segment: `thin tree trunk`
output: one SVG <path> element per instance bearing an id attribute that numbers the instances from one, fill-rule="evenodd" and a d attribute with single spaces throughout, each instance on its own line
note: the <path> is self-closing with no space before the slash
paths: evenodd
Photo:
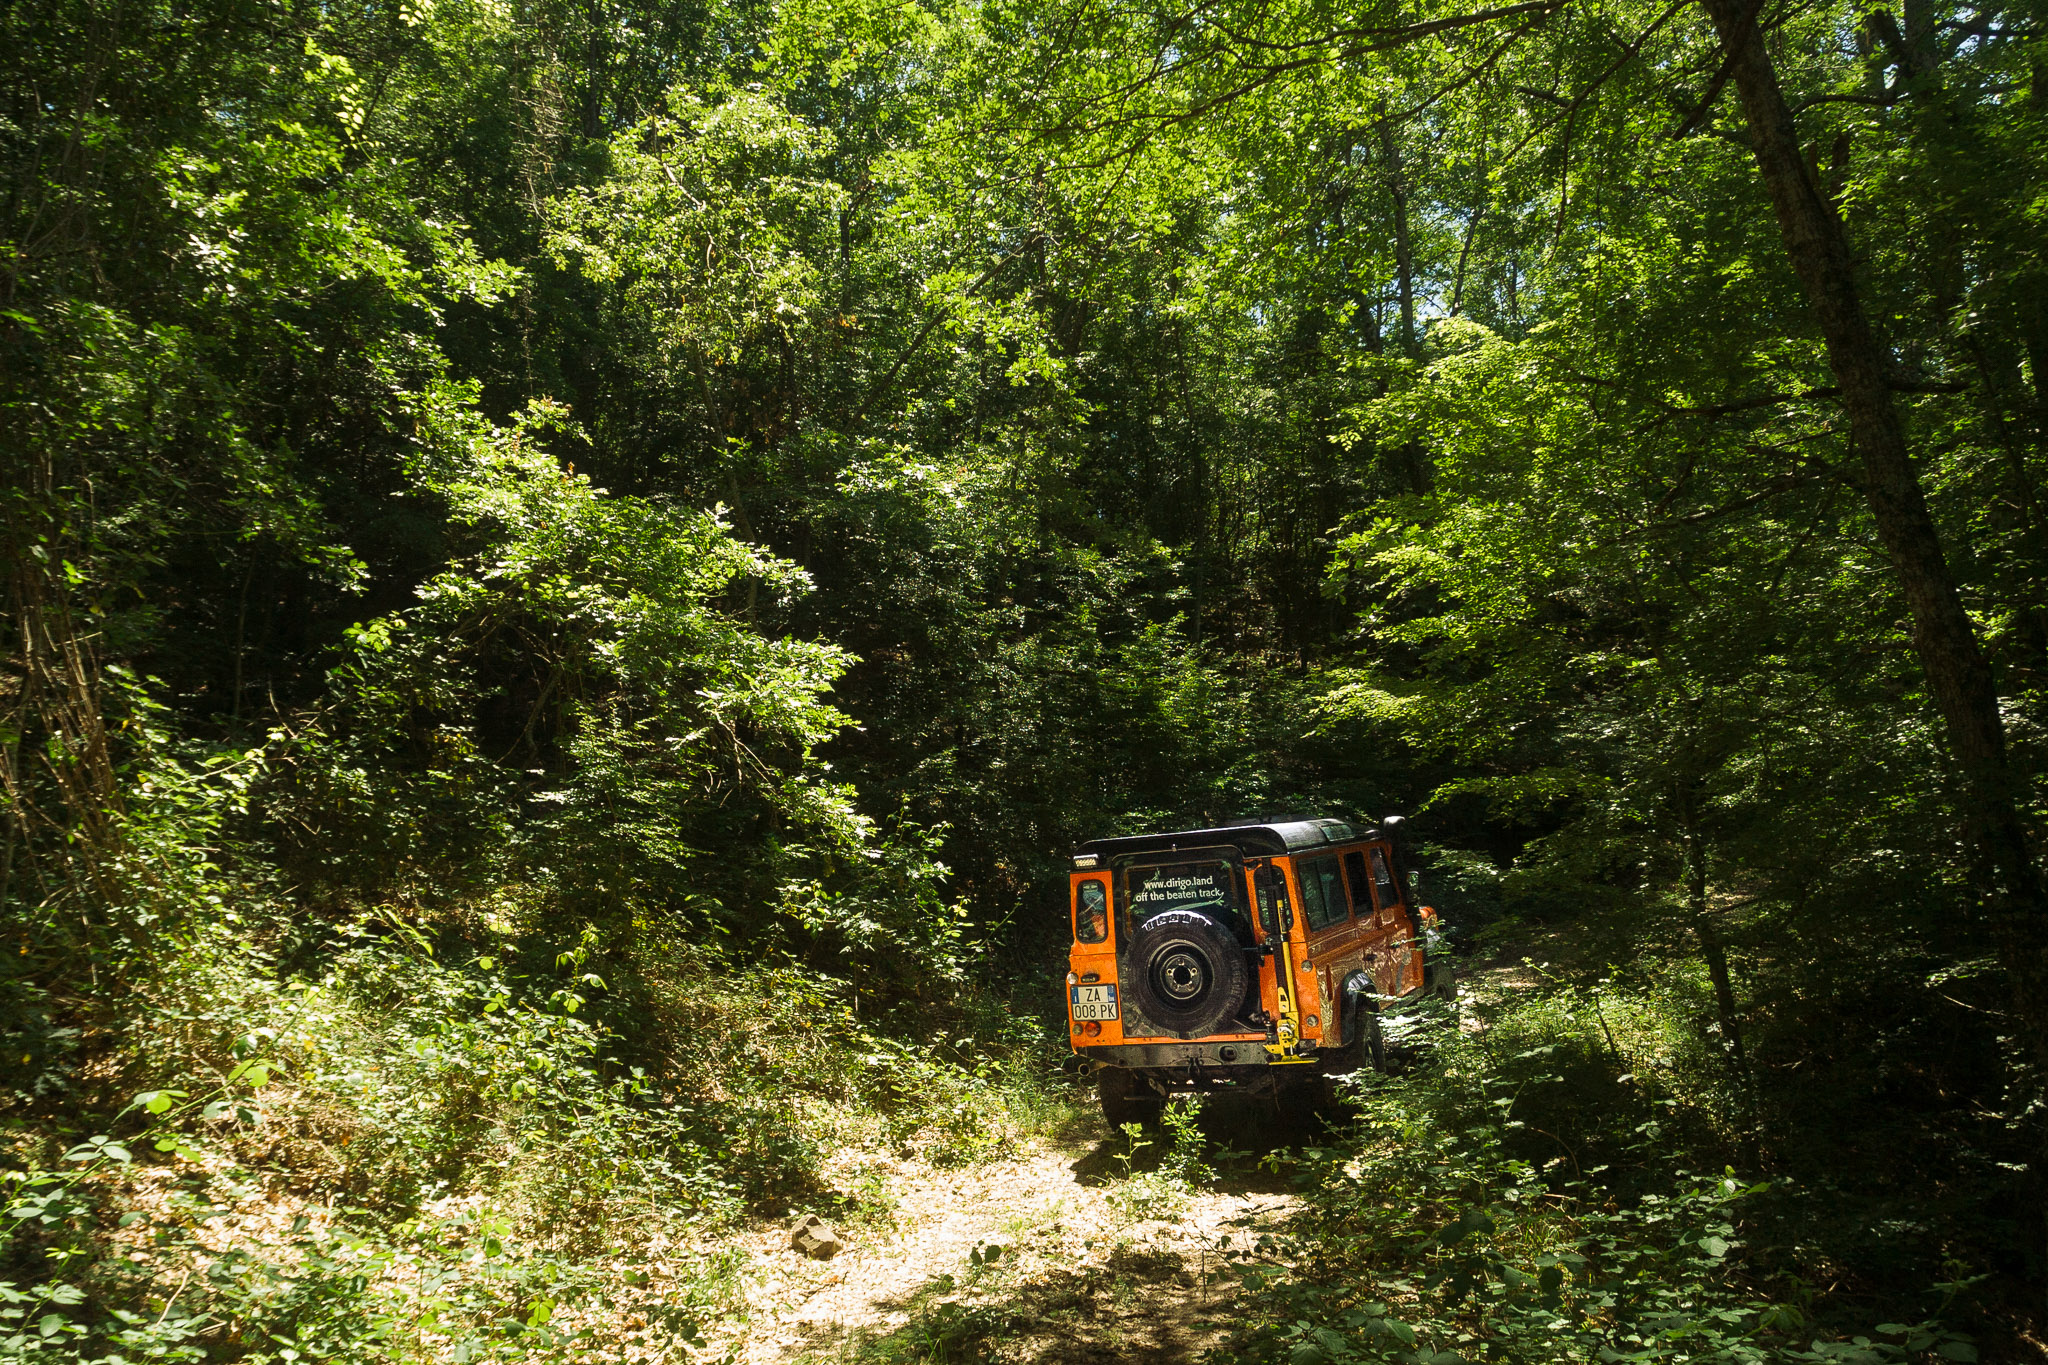
<path id="1" fill-rule="evenodd" d="M 1386 166 L 1393 216 L 1398 299 L 1400 311 L 1399 349 L 1404 357 L 1414 359 L 1420 351 L 1415 325 L 1414 270 L 1407 189 L 1397 146 L 1390 125 L 1382 118 L 1377 129 Z M 1397 453 L 1411 491 L 1419 496 L 1428 491 L 1428 474 L 1419 443 L 1411 441 L 1402 445 Z"/>
<path id="2" fill-rule="evenodd" d="M 1760 1123 L 1758 1099 L 1737 1004 L 1726 946 L 1710 911 L 1708 891 L 1711 841 L 1697 819 L 1702 788 L 1697 778 L 1686 778 L 1675 794 L 1684 859 L 1683 878 L 1683 901 L 1688 924 L 1700 946 L 1714 1000 L 1716 1025 L 1722 1049 L 1730 1064 L 1741 1106 L 1739 1147 L 1742 1158 L 1752 1168 L 1760 1163 Z"/>
<path id="3" fill-rule="evenodd" d="M 233 679 L 231 697 L 231 719 L 239 722 L 241 703 L 244 687 L 244 671 L 246 648 L 246 624 L 249 591 L 253 581 L 254 559 L 246 570 L 239 597 L 234 647 Z"/>
<path id="4" fill-rule="evenodd" d="M 1684 837 L 1686 861 L 1686 906 L 1692 929 L 1701 946 L 1715 1000 L 1717 1023 L 1724 1046 L 1742 1085 L 1749 1085 L 1749 1065 L 1725 946 L 1709 914 L 1706 841 L 1698 832 L 1689 829 Z"/>
<path id="5" fill-rule="evenodd" d="M 1728 53 L 1761 174 L 1779 221 L 1784 245 L 1820 327 L 1862 468 L 1864 493 L 1911 615 L 1914 643 L 1961 775 L 1965 829 L 1988 875 L 1987 898 L 2015 1002 L 2038 1061 L 2048 1064 L 2048 904 L 2015 800 L 1993 675 L 1959 595 L 1921 489 L 1887 381 L 1887 356 L 1861 305 L 1846 232 L 1832 205 L 1822 196 L 1801 154 L 1797 131 L 1755 19 L 1740 0 L 1700 0 Z"/>
<path id="6" fill-rule="evenodd" d="M 1476 237 L 1476 233 L 1485 211 L 1485 203 L 1483 199 L 1473 210 L 1466 227 L 1454 275 L 1452 292 L 1448 312 L 1449 316 L 1457 317 L 1461 308 L 1469 257 Z"/>
<path id="7" fill-rule="evenodd" d="M 1399 341 L 1404 354 L 1412 356 L 1416 351 L 1413 263 L 1407 191 L 1399 154 L 1390 126 L 1383 119 L 1378 125 L 1378 133 L 1386 165 L 1390 197 L 1392 202 L 1397 286 L 1401 319 Z"/>

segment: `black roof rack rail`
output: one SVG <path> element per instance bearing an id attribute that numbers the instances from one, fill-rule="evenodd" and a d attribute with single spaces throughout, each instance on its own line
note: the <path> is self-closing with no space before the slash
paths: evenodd
<path id="1" fill-rule="evenodd" d="M 1333 818 L 1265 823 L 1237 824 L 1218 827 L 1092 840 L 1079 845 L 1075 854 L 1111 857 L 1128 854 L 1233 846 L 1248 854 L 1281 855 L 1378 836 L 1376 829 L 1362 829 Z"/>

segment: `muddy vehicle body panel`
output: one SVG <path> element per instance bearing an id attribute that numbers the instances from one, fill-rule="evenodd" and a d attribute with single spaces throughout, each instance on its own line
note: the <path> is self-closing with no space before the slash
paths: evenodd
<path id="1" fill-rule="evenodd" d="M 1308 1085 L 1332 1070 L 1350 1071 L 1378 1056 L 1377 1014 L 1389 1004 L 1451 989 L 1446 963 L 1432 963 L 1425 943 L 1434 912 L 1414 905 L 1402 871 L 1397 817 L 1364 831 L 1334 819 L 1256 824 L 1092 841 L 1076 850 L 1069 882 L 1073 940 L 1067 983 L 1071 1045 L 1102 1084 L 1104 1107 L 1114 1121 L 1145 1117 L 1166 1094 L 1224 1088 L 1271 1092 Z"/>

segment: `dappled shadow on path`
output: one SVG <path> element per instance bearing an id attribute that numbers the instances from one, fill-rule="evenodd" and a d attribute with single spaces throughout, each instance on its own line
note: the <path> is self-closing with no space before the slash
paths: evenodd
<path id="1" fill-rule="evenodd" d="M 974 1221 L 988 1230 L 943 1256 L 929 1237 L 913 1233 L 892 1254 L 920 1271 L 833 1314 L 807 1314 L 788 1359 L 855 1365 L 958 1365 L 962 1362 L 1003 1362 L 1007 1365 L 1112 1365 L 1113 1361 L 1193 1365 L 1223 1340 L 1237 1315 L 1240 1286 L 1225 1245 L 1240 1252 L 1281 1225 L 1297 1206 L 1288 1174 L 1260 1158 L 1298 1143 L 1275 1131 L 1270 1116 L 1211 1100 L 1202 1113 L 1203 1160 L 1215 1173 L 1198 1190 L 1170 1181 L 1163 1202 L 1144 1178 L 1167 1150 L 1166 1135 L 1155 1131 L 1134 1151 L 1129 1137 L 1096 1120 L 1059 1148 L 1044 1151 L 1031 1190 L 979 1208 Z"/>
<path id="2" fill-rule="evenodd" d="M 1206 1143 L 1204 1161 L 1217 1171 L 1216 1191 L 1235 1194 L 1278 1194 L 1292 1189 L 1292 1182 L 1268 1159 L 1289 1149 L 1322 1144 L 1351 1122 L 1344 1116 L 1310 1116 L 1283 1109 L 1272 1099 L 1223 1093 L 1206 1097 L 1197 1123 Z M 1168 1150 L 1165 1138 L 1157 1129 L 1147 1130 L 1135 1150 L 1127 1134 L 1110 1131 L 1106 1122 L 1099 1120 L 1077 1134 L 1085 1140 L 1068 1144 L 1078 1155 L 1070 1167 L 1079 1186 L 1106 1186 L 1130 1173 L 1155 1170 Z"/>
<path id="3" fill-rule="evenodd" d="M 1219 1255 L 1191 1247 L 1135 1245 L 1117 1248 L 1098 1264 L 1005 1276 L 999 1270 L 967 1284 L 950 1274 L 937 1276 L 889 1307 L 908 1313 L 907 1321 L 889 1333 L 833 1332 L 809 1342 L 811 1359 L 900 1364 L 1013 1361 L 1025 1365 L 1111 1365 L 1118 1362 L 1158 1362 L 1162 1365 L 1192 1365 L 1225 1335 L 1237 1286 Z"/>

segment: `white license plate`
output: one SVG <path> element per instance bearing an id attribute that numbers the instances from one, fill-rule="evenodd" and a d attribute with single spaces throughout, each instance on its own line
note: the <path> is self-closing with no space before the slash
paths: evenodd
<path id="1" fill-rule="evenodd" d="M 1115 985 L 1077 985 L 1070 988 L 1072 1018 L 1078 1022 L 1095 1021 L 1113 1021 L 1119 1018 Z"/>

